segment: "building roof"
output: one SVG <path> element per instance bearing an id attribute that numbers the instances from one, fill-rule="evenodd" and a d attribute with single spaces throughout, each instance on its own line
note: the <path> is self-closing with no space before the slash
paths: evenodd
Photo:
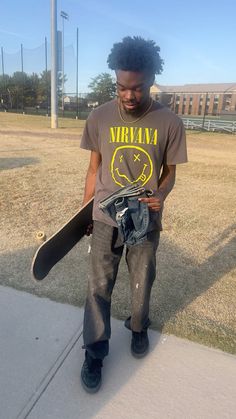
<path id="1" fill-rule="evenodd" d="M 151 87 L 151 93 L 162 93 L 160 92 L 169 93 L 204 93 L 208 92 L 208 93 L 212 92 L 217 93 L 236 92 L 236 83 L 212 83 L 210 84 L 189 84 L 174 86 L 167 86 L 155 84 Z"/>

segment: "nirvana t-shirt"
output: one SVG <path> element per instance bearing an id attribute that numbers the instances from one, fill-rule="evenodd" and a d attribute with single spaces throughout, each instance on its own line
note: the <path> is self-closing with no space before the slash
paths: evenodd
<path id="1" fill-rule="evenodd" d="M 91 112 L 87 120 L 81 142 L 81 148 L 101 153 L 102 160 L 98 170 L 96 179 L 95 198 L 93 212 L 93 219 L 115 226 L 114 221 L 102 212 L 99 208 L 99 202 L 106 197 L 121 187 L 135 183 L 138 183 L 148 189 L 153 190 L 154 194 L 158 191 L 158 182 L 160 177 L 163 164 L 174 165 L 187 162 L 187 158 L 185 132 L 182 121 L 168 109 L 163 107 L 159 103 L 154 102 L 149 112 L 142 118 L 137 121 L 137 118 L 131 118 L 125 123 L 121 118 L 118 109 L 118 101 L 115 99 L 97 108 Z M 156 217 L 156 222 L 157 228 L 161 229 L 161 213 L 152 213 L 152 217 Z"/>

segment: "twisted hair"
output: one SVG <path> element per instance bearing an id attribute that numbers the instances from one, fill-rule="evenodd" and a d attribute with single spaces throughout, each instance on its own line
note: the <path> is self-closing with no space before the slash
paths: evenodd
<path id="1" fill-rule="evenodd" d="M 118 70 L 140 72 L 144 72 L 151 75 L 159 74 L 162 72 L 164 63 L 159 54 L 160 48 L 154 41 L 150 40 L 146 40 L 138 36 L 132 37 L 128 36 L 123 38 L 122 42 L 116 43 L 113 46 L 107 60 L 108 65 L 110 69 L 114 70 Z"/>

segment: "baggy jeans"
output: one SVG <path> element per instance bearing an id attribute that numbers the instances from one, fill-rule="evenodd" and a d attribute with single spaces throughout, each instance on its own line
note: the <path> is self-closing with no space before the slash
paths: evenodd
<path id="1" fill-rule="evenodd" d="M 109 341 L 111 334 L 110 316 L 111 308 L 111 298 L 117 275 L 119 264 L 123 253 L 124 245 L 117 228 L 98 221 L 94 221 L 91 251 L 91 271 L 89 276 L 87 297 L 85 306 L 83 331 L 84 347 L 90 354 L 94 358 L 98 358 L 102 359 L 109 353 Z M 159 242 L 160 231 L 156 230 L 147 233 L 147 240 L 135 246 L 130 246 L 126 245 L 126 261 L 129 273 L 131 290 L 131 315 L 126 323 L 127 327 L 136 332 L 140 332 L 145 329 L 150 325 L 149 316 L 149 306 L 151 290 L 156 274 L 156 252 Z"/>

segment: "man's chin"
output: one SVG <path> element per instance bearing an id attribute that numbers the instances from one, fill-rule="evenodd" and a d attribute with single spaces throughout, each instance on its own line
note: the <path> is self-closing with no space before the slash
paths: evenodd
<path id="1" fill-rule="evenodd" d="M 126 113 L 131 114 L 137 114 L 139 111 L 139 106 L 135 105 L 127 105 L 123 104 L 123 108 Z"/>

